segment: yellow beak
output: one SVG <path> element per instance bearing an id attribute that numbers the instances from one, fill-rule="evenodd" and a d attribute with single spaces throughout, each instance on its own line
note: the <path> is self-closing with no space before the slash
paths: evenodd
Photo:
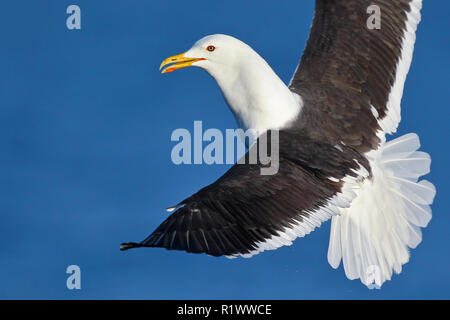
<path id="1" fill-rule="evenodd" d="M 178 55 L 172 56 L 166 59 L 162 62 L 160 66 L 160 70 L 162 69 L 161 73 L 166 73 L 175 71 L 175 70 L 190 66 L 197 61 L 206 60 L 205 58 L 194 58 L 186 57 L 185 58 L 184 53 Z M 166 67 L 163 69 L 161 68 Z"/>

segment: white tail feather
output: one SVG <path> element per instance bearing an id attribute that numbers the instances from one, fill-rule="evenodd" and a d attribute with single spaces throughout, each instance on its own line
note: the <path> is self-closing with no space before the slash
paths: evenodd
<path id="1" fill-rule="evenodd" d="M 328 259 L 331 266 L 337 269 L 342 259 L 346 275 L 350 279 L 359 279 L 367 286 L 381 286 L 385 281 L 390 280 L 393 272 L 400 273 L 403 265 L 409 261 L 409 248 L 414 248 L 422 241 L 421 227 L 426 227 L 431 218 L 431 210 L 429 206 L 432 202 L 436 192 L 433 184 L 425 180 L 417 182 L 419 177 L 429 172 L 431 160 L 427 153 L 415 151 L 421 146 L 417 134 L 408 134 L 383 144 L 379 149 L 368 154 L 372 171 L 372 179 L 364 179 L 359 190 L 354 190 L 357 195 L 349 208 L 340 209 L 341 215 L 332 218 Z"/>

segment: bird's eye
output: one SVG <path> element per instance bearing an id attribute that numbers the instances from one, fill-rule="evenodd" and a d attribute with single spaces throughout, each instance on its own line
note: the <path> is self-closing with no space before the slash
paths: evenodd
<path id="1" fill-rule="evenodd" d="M 206 49 L 208 50 L 206 51 L 212 52 L 216 49 L 213 45 L 209 45 Z"/>

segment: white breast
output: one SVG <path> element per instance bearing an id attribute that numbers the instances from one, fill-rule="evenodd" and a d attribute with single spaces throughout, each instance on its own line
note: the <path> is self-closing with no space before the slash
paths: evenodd
<path id="1" fill-rule="evenodd" d="M 249 50 L 246 55 L 241 57 L 240 62 L 232 69 L 229 65 L 223 66 L 217 66 L 212 70 L 207 70 L 216 80 L 222 91 L 226 101 L 236 118 L 239 127 L 245 130 L 249 129 L 253 129 L 261 133 L 269 129 L 282 129 L 289 125 L 299 114 L 303 103 L 300 96 L 292 92 L 288 88 L 265 61 L 254 50 Z"/>

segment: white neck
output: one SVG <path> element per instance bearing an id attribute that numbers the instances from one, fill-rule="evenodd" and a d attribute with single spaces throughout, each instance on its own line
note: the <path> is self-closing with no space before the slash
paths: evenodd
<path id="1" fill-rule="evenodd" d="M 213 69 L 205 68 L 217 82 L 221 89 L 227 103 L 234 114 L 240 128 L 245 130 L 250 129 L 256 130 L 260 133 L 269 129 L 281 129 L 287 127 L 298 115 L 302 107 L 303 103 L 300 97 L 292 92 L 288 88 L 265 61 L 265 60 L 249 47 L 250 50 L 245 50 L 244 56 L 239 59 L 239 64 L 232 67 L 228 66 L 216 65 Z"/>

